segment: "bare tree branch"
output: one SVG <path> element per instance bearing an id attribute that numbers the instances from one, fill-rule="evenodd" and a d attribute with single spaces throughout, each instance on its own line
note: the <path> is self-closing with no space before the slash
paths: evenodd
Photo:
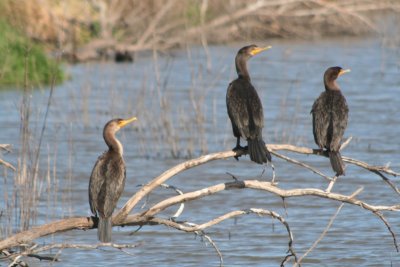
<path id="1" fill-rule="evenodd" d="M 201 165 L 210 161 L 232 157 L 236 154 L 232 151 L 226 151 L 207 155 L 181 163 L 170 169 L 166 171 L 141 188 L 136 194 L 131 197 L 128 201 L 117 213 L 113 218 L 113 223 L 117 224 L 123 220 L 141 199 L 144 197 L 156 187 L 157 187 L 173 176 L 181 172 L 199 165 Z"/>
<path id="2" fill-rule="evenodd" d="M 273 185 L 269 182 L 263 182 L 256 180 L 245 180 L 219 184 L 199 190 L 172 197 L 158 203 L 146 211 L 139 214 L 130 215 L 114 225 L 144 225 L 150 223 L 152 218 L 156 214 L 165 209 L 173 205 L 183 202 L 193 200 L 216 193 L 223 190 L 248 188 L 252 189 L 263 190 L 285 198 L 291 197 L 314 196 L 355 205 L 372 212 L 387 211 L 400 211 L 400 205 L 386 206 L 381 205 L 377 206 L 371 205 L 360 200 L 352 198 L 348 196 L 335 193 L 330 193 L 317 189 L 297 189 L 285 190 Z M 69 218 L 53 222 L 24 231 L 0 241 L 0 250 L 16 246 L 28 246 L 31 241 L 37 238 L 64 231 L 75 229 L 88 229 L 96 227 L 95 218 L 87 217 L 77 217 L 73 218 Z M 208 227 L 208 225 L 201 225 L 198 227 Z"/>
<path id="3" fill-rule="evenodd" d="M 202 156 L 198 158 L 181 163 L 166 171 L 141 188 L 136 194 L 132 196 L 124 206 L 117 213 L 113 218 L 113 223 L 116 224 L 124 219 L 136 205 L 139 201 L 156 187 L 175 175 L 181 172 L 199 165 L 201 165 L 214 160 L 220 159 L 224 159 L 235 156 L 240 156 L 246 153 L 243 149 L 235 152 L 231 151 L 219 152 Z M 270 151 L 284 150 L 304 154 L 322 155 L 323 156 L 328 157 L 327 153 L 318 149 L 313 149 L 285 144 L 268 144 L 267 146 Z M 349 158 L 343 157 L 344 161 L 366 169 L 375 173 L 380 172 L 378 173 L 384 172 L 396 176 L 400 175 L 400 174 L 393 171 L 386 166 L 371 166 L 364 162 Z"/>
<path id="4" fill-rule="evenodd" d="M 385 206 L 383 205 L 374 206 L 376 205 L 371 205 L 360 200 L 341 194 L 328 192 L 318 189 L 311 188 L 299 189 L 289 189 L 287 190 L 281 189 L 270 182 L 265 182 L 257 180 L 248 180 L 240 181 L 239 180 L 232 182 L 222 183 L 195 191 L 172 197 L 164 200 L 156 204 L 146 211 L 139 214 L 140 217 L 151 217 L 171 206 L 183 202 L 185 202 L 201 198 L 224 190 L 237 189 L 241 189 L 245 188 L 261 190 L 269 192 L 284 198 L 306 196 L 314 196 L 355 205 L 372 212 L 383 211 L 400 211 L 400 205 Z"/>
<path id="5" fill-rule="evenodd" d="M 202 198 L 209 195 L 215 194 L 223 190 L 236 189 L 242 189 L 259 190 L 271 193 L 283 199 L 294 197 L 314 196 L 352 205 L 358 206 L 371 212 L 378 216 L 385 224 L 392 235 L 396 249 L 398 249 L 396 237 L 389 224 L 381 214 L 382 211 L 389 211 L 393 212 L 400 211 L 400 205 L 384 206 L 386 205 L 372 205 L 353 197 L 341 194 L 329 192 L 314 188 L 294 189 L 282 189 L 269 182 L 254 180 L 235 181 L 213 185 L 199 190 L 182 194 L 168 198 L 152 206 L 148 209 L 142 212 L 130 215 L 129 214 L 133 207 L 144 197 L 171 177 L 190 168 L 218 159 L 223 159 L 237 155 L 241 155 L 247 151 L 240 151 L 236 153 L 232 151 L 226 151 L 207 155 L 181 163 L 166 171 L 141 188 L 129 199 L 121 210 L 117 212 L 113 219 L 114 226 L 120 225 L 135 226 L 158 224 L 161 222 L 166 225 L 179 227 L 177 229 L 185 231 L 202 231 L 226 219 L 244 214 L 250 211 L 238 211 L 226 214 L 208 222 L 194 226 L 189 226 L 173 222 L 170 220 L 161 221 L 155 217 L 158 213 L 174 205 Z M 78 217 L 74 218 L 69 218 L 53 222 L 18 233 L 0 241 L 0 251 L 11 247 L 20 246 L 29 248 L 33 240 L 47 235 L 74 229 L 89 229 L 97 227 L 97 218 L 85 217 Z M 268 145 L 269 151 L 286 150 L 298 153 L 312 154 L 326 156 L 322 151 L 288 145 Z M 372 166 L 357 160 L 346 158 L 346 162 L 357 165 L 374 172 L 384 172 L 398 175 L 387 166 L 383 167 L 379 166 Z M 262 213 L 279 219 L 279 216 L 269 211 Z M 249 210 L 254 213 L 261 212 L 257 209 Z M 293 256 L 296 258 L 294 251 L 292 251 Z M 286 257 L 284 262 L 290 258 Z"/>
<path id="6" fill-rule="evenodd" d="M 251 209 L 233 211 L 225 214 L 207 222 L 199 225 L 190 223 L 189 225 L 178 222 L 173 221 L 159 218 L 153 218 L 149 220 L 155 223 L 164 225 L 175 228 L 175 229 L 187 232 L 192 232 L 203 231 L 208 228 L 221 222 L 238 216 L 252 214 L 256 214 L 262 216 L 269 216 L 281 222 L 285 227 L 288 233 L 288 240 L 289 238 L 288 247 L 288 252 L 290 252 L 289 256 L 293 256 L 297 262 L 297 256 L 294 250 L 293 245 L 293 235 L 290 229 L 289 225 L 284 218 L 275 212 L 263 209 L 255 208 L 249 208 Z"/>
<path id="7" fill-rule="evenodd" d="M 330 177 L 324 174 L 317 169 L 310 166 L 304 163 L 290 158 L 284 155 L 278 153 L 274 151 L 270 151 L 271 153 L 271 154 L 275 155 L 275 156 L 285 160 L 286 161 L 300 166 L 310 170 L 315 173 L 319 175 L 329 181 L 330 181 L 334 180 Z"/>

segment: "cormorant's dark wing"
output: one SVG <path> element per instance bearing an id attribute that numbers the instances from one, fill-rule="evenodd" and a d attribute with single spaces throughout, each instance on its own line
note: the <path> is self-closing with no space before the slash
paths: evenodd
<path id="1" fill-rule="evenodd" d="M 315 143 L 321 148 L 326 147 L 328 136 L 328 131 L 330 120 L 330 115 L 328 111 L 327 112 L 326 94 L 324 91 L 315 101 L 313 105 L 311 110 L 313 125 L 313 132 Z"/>
<path id="2" fill-rule="evenodd" d="M 104 166 L 105 160 L 105 156 L 107 152 L 106 152 L 100 156 L 97 160 L 93 168 L 90 179 L 89 184 L 89 201 L 91 212 L 95 215 L 97 215 L 98 209 L 98 197 L 100 190 L 103 185 L 105 179 L 102 173 L 102 166 Z"/>
<path id="3" fill-rule="evenodd" d="M 126 170 L 125 163 L 123 159 L 120 154 L 114 153 L 109 153 L 107 158 L 103 169 L 104 173 L 103 174 L 106 178 L 100 190 L 98 198 L 98 209 L 100 213 L 107 217 L 111 216 L 123 191 L 125 183 L 126 174 Z"/>
<path id="4" fill-rule="evenodd" d="M 227 91 L 227 96 L 226 100 L 227 102 L 228 114 L 232 122 L 234 133 L 235 135 L 235 126 L 241 137 L 248 139 L 257 136 L 261 137 L 261 133 L 263 125 L 263 111 L 261 102 L 255 89 L 247 80 L 237 79 L 230 84 Z"/>
<path id="5" fill-rule="evenodd" d="M 345 98 L 339 91 L 334 94 L 332 105 L 332 117 L 331 121 L 332 125 L 331 127 L 332 131 L 330 147 L 329 147 L 331 151 L 339 151 L 341 143 L 342 138 L 348 122 L 348 115 L 349 109 Z"/>
<path id="6" fill-rule="evenodd" d="M 234 80 L 229 86 L 227 91 L 226 100 L 228 114 L 232 124 L 234 135 L 237 137 L 241 136 L 245 139 L 248 134 L 248 126 L 249 116 L 247 106 L 246 96 L 246 92 L 241 88 L 241 84 L 238 80 Z"/>
<path id="7" fill-rule="evenodd" d="M 264 125 L 264 121 L 263 108 L 261 101 L 254 87 L 250 84 L 249 83 L 249 88 L 247 89 L 248 93 L 248 98 L 249 118 L 250 118 L 249 123 L 249 134 L 248 138 L 253 139 L 258 139 L 256 140 L 262 139 L 262 129 Z"/>

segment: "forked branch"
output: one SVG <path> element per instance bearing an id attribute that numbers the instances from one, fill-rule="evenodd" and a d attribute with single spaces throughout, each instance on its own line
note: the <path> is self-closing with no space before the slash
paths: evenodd
<path id="1" fill-rule="evenodd" d="M 378 216 L 384 223 L 392 235 L 396 251 L 398 246 L 395 234 L 387 220 L 382 216 L 382 211 L 400 212 L 400 205 L 372 205 L 356 198 L 355 195 L 346 195 L 324 191 L 316 188 L 294 189 L 282 189 L 270 182 L 255 180 L 236 180 L 232 182 L 222 183 L 191 192 L 184 193 L 177 191 L 179 195 L 165 199 L 142 212 L 129 215 L 131 211 L 137 204 L 141 200 L 153 190 L 175 175 L 191 168 L 214 160 L 227 158 L 246 153 L 246 151 L 225 151 L 207 155 L 181 163 L 166 171 L 139 189 L 116 214 L 113 218 L 113 225 L 139 226 L 161 224 L 187 232 L 203 231 L 212 226 L 233 217 L 251 213 L 270 216 L 278 220 L 286 226 L 289 236 L 289 251 L 287 257 L 283 260 L 282 264 L 292 256 L 297 263 L 297 257 L 292 246 L 293 238 L 289 227 L 281 216 L 272 211 L 258 209 L 254 208 L 247 210 L 229 212 L 208 222 L 200 224 L 187 224 L 156 217 L 159 213 L 169 207 L 186 202 L 195 200 L 227 190 L 236 189 L 259 190 L 274 194 L 283 199 L 294 197 L 314 196 L 338 202 L 357 206 L 369 211 Z M 0 241 L 0 251 L 18 246 L 31 248 L 33 240 L 48 235 L 74 229 L 89 229 L 97 227 L 97 219 L 92 217 L 77 217 L 59 220 L 18 233 Z M 282 145 L 272 144 L 267 146 L 275 155 L 280 149 L 297 153 L 326 156 L 323 151 L 289 145 Z M 350 158 L 344 158 L 345 161 L 378 174 L 382 177 L 383 173 L 398 176 L 399 174 L 386 166 L 371 166 L 366 163 Z M 297 162 L 287 161 L 310 169 Z M 177 216 L 181 213 L 180 209 Z"/>
<path id="2" fill-rule="evenodd" d="M 179 173 L 197 166 L 219 159 L 224 159 L 235 156 L 240 156 L 245 154 L 246 150 L 240 150 L 235 152 L 231 151 L 219 152 L 202 156 L 198 158 L 189 160 L 177 165 L 163 173 L 144 186 L 135 194 L 129 199 L 122 209 L 120 209 L 113 219 L 113 223 L 117 224 L 123 220 L 131 211 L 143 197 L 149 194 L 152 190 L 168 180 L 169 179 Z M 317 155 L 327 157 L 328 155 L 324 152 L 318 149 L 314 149 L 286 144 L 268 144 L 267 146 L 275 155 L 279 155 L 276 151 L 284 150 L 308 155 Z M 382 174 L 385 173 L 395 176 L 399 176 L 400 173 L 395 172 L 386 166 L 371 166 L 364 162 L 349 158 L 343 156 L 343 160 L 348 163 L 358 166 L 380 175 L 386 182 L 390 180 Z M 395 191 L 400 192 L 392 182 L 391 186 L 394 187 Z M 326 178 L 326 175 L 318 174 Z"/>

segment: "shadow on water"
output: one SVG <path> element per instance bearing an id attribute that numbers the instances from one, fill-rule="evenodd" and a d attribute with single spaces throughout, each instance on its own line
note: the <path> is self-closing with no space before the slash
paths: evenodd
<path id="1" fill-rule="evenodd" d="M 225 95 L 228 83 L 235 78 L 233 58 L 241 43 L 227 46 L 211 46 L 211 71 L 207 70 L 204 50 L 200 47 L 191 47 L 186 54 L 177 51 L 157 59 L 139 58 L 132 64 L 91 63 L 67 67 L 72 79 L 55 90 L 44 139 L 40 170 L 42 174 L 50 167 L 52 183 L 56 183 L 59 192 L 50 199 L 45 195 L 47 183 L 43 180 L 37 224 L 70 215 L 88 215 L 87 190 L 89 176 L 97 156 L 106 149 L 101 134 L 105 122 L 114 117 L 138 116 L 139 121 L 118 134 L 124 148 L 128 177 L 125 191 L 119 202 L 120 206 L 138 189 L 136 185 L 145 183 L 162 172 L 187 158 L 195 157 L 203 154 L 231 149 L 235 143 L 226 112 Z M 350 107 L 349 125 L 345 135 L 354 139 L 342 154 L 376 165 L 383 165 L 390 162 L 393 169 L 399 170 L 400 80 L 399 49 L 384 47 L 378 40 L 362 39 L 333 39 L 319 42 L 272 41 L 265 44 L 274 46 L 271 50 L 251 59 L 249 63 L 250 73 L 264 105 L 265 121 L 264 135 L 268 143 L 286 143 L 315 147 L 311 131 L 310 106 L 323 89 L 322 76 L 327 67 L 337 65 L 352 69 L 351 73 L 340 78 L 339 83 Z M 142 243 L 138 248 L 127 250 L 128 254 L 112 249 L 86 251 L 80 250 L 63 250 L 58 266 L 91 265 L 113 266 L 117 264 L 145 266 L 219 266 L 219 259 L 212 247 L 201 242 L 200 238 L 160 226 L 146 227 L 134 235 L 127 235 L 135 229 L 130 227 L 115 228 L 113 235 L 118 243 Z M 247 190 L 231 190 L 187 204 L 181 219 L 201 223 L 230 211 L 255 207 L 274 210 L 286 218 L 294 233 L 295 249 L 301 256 L 318 237 L 340 204 L 311 197 L 299 199 L 286 199 L 286 211 L 281 200 L 269 193 Z M 395 252 L 390 234 L 380 220 L 365 210 L 346 205 L 339 214 L 329 232 L 319 245 L 304 261 L 306 266 L 370 266 L 400 264 L 399 254 Z M 248 215 L 234 220 L 228 220 L 207 230 L 222 252 L 226 266 L 277 266 L 284 257 L 287 249 L 287 232 L 278 222 L 266 217 Z M 227 172 L 241 179 L 254 179 L 261 175 L 263 168 L 250 162 L 248 157 L 242 157 L 238 163 L 233 159 L 213 162 L 179 174 L 168 182 L 187 192 L 233 179 Z M 348 194 L 363 186 L 364 190 L 358 197 L 372 204 L 398 204 L 398 198 L 379 177 L 349 164 L 345 177 L 340 177 L 333 191 Z M 16 91 L 1 91 L 0 96 L 1 142 L 13 144 L 15 151 L 1 156 L 16 165 L 19 140 L 19 117 L 20 93 Z M 326 188 L 326 182 L 321 178 L 278 159 L 274 159 L 279 186 L 283 188 Z M 31 134 L 33 139 L 38 135 L 47 99 L 47 91 L 33 91 L 32 96 Z M 73 231 L 43 239 L 44 242 L 97 243 L 95 231 Z M 329 161 L 319 157 L 290 155 L 331 174 Z M 149 197 L 148 205 L 172 193 L 160 188 Z M 392 214 L 385 214 L 396 233 L 400 233 L 400 218 Z M 3 193 L 11 188 L 11 174 L 7 172 L 8 184 L 0 189 Z M 269 180 L 272 174 L 268 170 L 261 179 Z M 39 264 L 32 259 L 31 265 Z"/>

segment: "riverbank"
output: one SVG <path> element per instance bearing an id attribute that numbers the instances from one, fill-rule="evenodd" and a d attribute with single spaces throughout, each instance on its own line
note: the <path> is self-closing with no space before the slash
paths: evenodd
<path id="1" fill-rule="evenodd" d="M 307 0 L 243 1 L 215 1 L 199 0 L 181 1 L 173 0 L 163 1 L 159 0 L 147 1 L 77 1 L 23 0 L 16 3 L 6 0 L 5 15 L 14 26 L 23 29 L 30 38 L 46 43 L 63 52 L 64 58 L 73 62 L 108 59 L 119 61 L 133 61 L 135 52 L 154 49 L 163 51 L 176 47 L 184 47 L 189 44 L 220 44 L 236 41 L 252 41 L 257 39 L 280 38 L 317 39 L 329 36 L 350 36 L 373 35 L 386 36 L 392 29 L 398 19 L 390 19 L 400 17 L 400 2 L 395 0 L 372 1 L 368 0 L 346 0 L 324 1 Z"/>

